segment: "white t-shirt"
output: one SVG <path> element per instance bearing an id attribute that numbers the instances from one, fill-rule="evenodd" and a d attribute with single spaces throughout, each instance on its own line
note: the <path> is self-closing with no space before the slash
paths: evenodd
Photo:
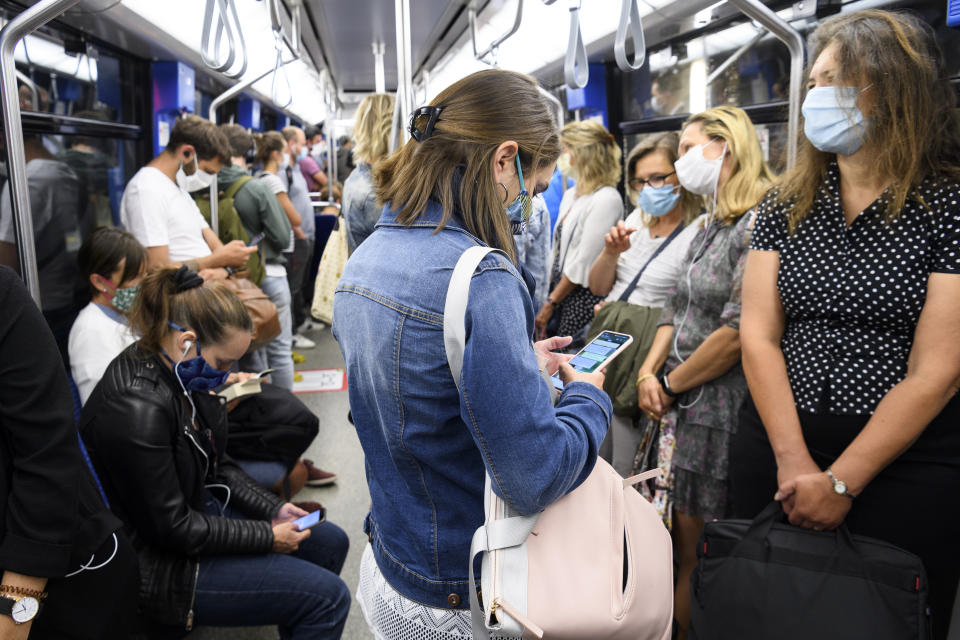
<path id="1" fill-rule="evenodd" d="M 284 182 L 276 175 L 263 170 L 257 177 L 264 181 L 270 189 L 274 195 L 287 192 Z M 287 273 L 284 265 L 267 263 L 265 265 L 265 275 L 273 277 L 286 277 Z M 294 234 L 291 228 L 289 243 L 287 249 L 283 252 L 288 253 L 293 252 L 294 246 Z"/>
<path id="2" fill-rule="evenodd" d="M 82 404 L 85 404 L 110 363 L 136 339 L 118 312 L 111 309 L 105 309 L 91 302 L 78 314 L 69 334 L 68 347 L 72 376 L 78 388 Z"/>
<path id="3" fill-rule="evenodd" d="M 203 230 L 209 227 L 192 197 L 158 169 L 148 166 L 140 169 L 126 186 L 121 203 L 121 225 L 134 235 L 141 244 L 147 247 L 168 246 L 169 259 L 175 263 L 210 255 L 211 251 L 202 234 Z"/>
<path id="4" fill-rule="evenodd" d="M 663 307 L 668 293 L 683 275 L 684 260 L 692 241 L 707 217 L 702 215 L 684 228 L 644 271 L 637 286 L 629 297 L 628 302 L 637 305 L 651 307 Z M 610 302 L 617 300 L 636 275 L 667 237 L 651 238 L 649 230 L 643 223 L 639 209 L 635 209 L 626 219 L 625 226 L 638 228 L 630 237 L 631 247 L 620 255 L 617 264 L 616 281 L 606 300 Z"/>

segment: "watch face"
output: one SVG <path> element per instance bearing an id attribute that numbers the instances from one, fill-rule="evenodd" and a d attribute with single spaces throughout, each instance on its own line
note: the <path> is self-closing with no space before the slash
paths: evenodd
<path id="1" fill-rule="evenodd" d="M 39 609 L 39 603 L 34 597 L 24 597 L 13 604 L 11 616 L 16 623 L 26 623 L 33 619 L 36 615 Z"/>
<path id="2" fill-rule="evenodd" d="M 836 493 L 842 495 L 846 493 L 846 484 L 842 481 L 837 481 L 834 485 L 834 489 Z"/>

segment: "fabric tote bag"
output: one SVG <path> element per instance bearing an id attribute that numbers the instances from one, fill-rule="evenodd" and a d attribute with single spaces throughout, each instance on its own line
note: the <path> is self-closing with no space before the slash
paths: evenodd
<path id="1" fill-rule="evenodd" d="M 786 524 L 780 504 L 773 502 L 753 520 L 726 520 L 707 523 L 698 545 L 699 564 L 691 576 L 691 640 L 847 640 L 857 638 L 876 640 L 928 640 L 931 622 L 927 613 L 927 577 L 919 557 L 884 541 L 851 534 L 844 524 L 832 532 L 819 532 Z"/>
<path id="2" fill-rule="evenodd" d="M 311 314 L 313 318 L 328 325 L 332 325 L 333 303 L 335 290 L 344 269 L 348 256 L 348 247 L 345 224 L 341 213 L 338 218 L 327 242 L 319 264 L 311 310 Z"/>
<path id="3" fill-rule="evenodd" d="M 600 458 L 583 484 L 538 514 L 526 517 L 515 512 L 493 491 L 489 474 L 484 485 L 485 523 L 475 531 L 468 559 L 473 638 L 478 640 L 496 636 L 556 639 L 668 640 L 672 633 L 673 561 L 671 539 L 652 506 L 631 486 L 651 474 L 643 474 L 625 480 Z M 458 262 L 449 284 L 444 313 L 444 340 L 451 373 L 459 386 L 465 343 L 465 314 L 472 274 L 490 248 L 477 246 L 467 250 Z M 474 573 L 474 558 L 481 554 L 482 604 L 478 598 Z"/>

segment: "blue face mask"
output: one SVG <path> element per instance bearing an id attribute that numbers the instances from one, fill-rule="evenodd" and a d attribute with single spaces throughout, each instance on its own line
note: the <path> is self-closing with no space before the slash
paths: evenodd
<path id="1" fill-rule="evenodd" d="M 860 91 L 855 87 L 843 86 L 827 86 L 810 89 L 801 108 L 804 118 L 804 132 L 809 141 L 818 149 L 824 152 L 845 155 L 851 155 L 859 150 L 865 141 L 869 121 L 855 104 Z"/>
<path id="2" fill-rule="evenodd" d="M 506 209 L 507 214 L 514 234 L 519 234 L 524 232 L 526 223 L 529 219 L 532 209 L 532 201 L 529 194 L 525 188 L 522 171 L 519 158 L 519 153 L 515 157 L 520 185 L 520 192 L 517 197 Z"/>
<path id="3" fill-rule="evenodd" d="M 654 217 L 660 217 L 670 212 L 674 207 L 679 199 L 680 195 L 679 188 L 669 184 L 666 184 L 661 187 L 654 187 L 647 185 L 641 190 L 638 199 L 638 203 L 643 212 Z"/>
<path id="4" fill-rule="evenodd" d="M 163 356 L 170 362 L 174 369 L 175 374 L 185 388 L 194 391 L 209 391 L 224 384 L 229 375 L 229 371 L 221 371 L 210 366 L 200 354 L 200 346 L 197 342 L 197 356 L 191 359 L 174 362 L 164 350 Z M 167 323 L 180 332 L 186 330 L 172 323 Z"/>

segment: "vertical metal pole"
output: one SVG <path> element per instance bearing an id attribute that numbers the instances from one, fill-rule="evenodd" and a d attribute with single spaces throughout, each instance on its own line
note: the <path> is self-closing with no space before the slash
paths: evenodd
<path id="1" fill-rule="evenodd" d="M 372 46 L 375 60 L 375 89 L 376 93 L 386 93 L 384 61 L 385 53 L 385 43 L 381 42 L 374 42 Z"/>
<path id="2" fill-rule="evenodd" d="M 41 0 L 12 19 L 0 32 L 0 105 L 3 115 L 4 135 L 8 153 L 9 192 L 11 197 L 14 226 L 22 277 L 34 301 L 40 306 L 40 292 L 32 216 L 29 199 L 29 190 L 26 175 L 24 143 L 14 53 L 17 43 L 25 36 L 77 4 L 81 0 Z"/>
<path id="3" fill-rule="evenodd" d="M 395 0 L 395 7 L 398 77 L 397 100 L 399 107 L 395 115 L 399 118 L 399 123 L 400 135 L 399 143 L 403 145 L 409 138 L 409 133 L 404 126 L 413 110 L 411 25 L 410 18 L 410 0 Z"/>
<path id="4" fill-rule="evenodd" d="M 219 229 L 218 206 L 219 202 L 218 195 L 218 175 L 215 174 L 209 188 L 210 206 L 210 226 L 215 235 L 219 236 Z"/>
<path id="5" fill-rule="evenodd" d="M 765 27 L 787 46 L 791 56 L 789 98 L 787 164 L 787 169 L 791 168 L 796 161 L 804 65 L 804 42 L 802 36 L 785 21 L 758 0 L 728 0 L 745 14 Z"/>

